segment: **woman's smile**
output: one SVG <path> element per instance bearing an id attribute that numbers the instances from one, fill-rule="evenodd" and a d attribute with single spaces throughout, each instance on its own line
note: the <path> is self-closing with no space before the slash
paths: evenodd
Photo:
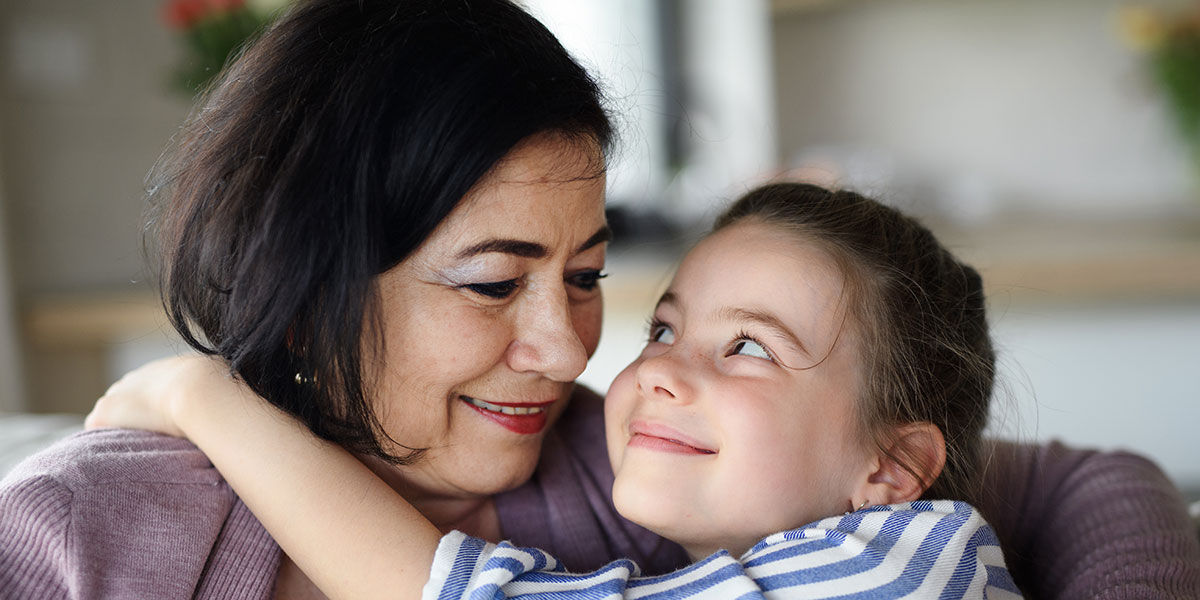
<path id="1" fill-rule="evenodd" d="M 510 431 L 519 434 L 535 434 L 541 432 L 547 424 L 547 409 L 556 401 L 513 403 L 491 402 L 460 394 L 459 398 L 475 411 Z"/>

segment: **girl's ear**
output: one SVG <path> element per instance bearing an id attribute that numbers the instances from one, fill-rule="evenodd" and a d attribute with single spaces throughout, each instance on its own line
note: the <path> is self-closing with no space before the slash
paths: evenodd
<path id="1" fill-rule="evenodd" d="M 868 505 L 890 504 L 917 500 L 940 474 L 945 464 L 946 455 L 944 438 L 939 428 L 927 421 L 900 426 L 895 432 L 889 447 L 876 453 L 869 472 L 852 499 L 853 508 L 858 508 L 864 501 Z"/>

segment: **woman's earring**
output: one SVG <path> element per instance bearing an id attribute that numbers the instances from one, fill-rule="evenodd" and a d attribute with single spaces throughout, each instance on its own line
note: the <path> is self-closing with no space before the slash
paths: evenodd
<path id="1" fill-rule="evenodd" d="M 846 511 L 843 515 L 849 515 L 853 512 L 858 510 L 862 510 L 864 508 L 868 505 L 868 500 L 864 500 L 857 509 L 854 509 L 854 511 Z M 852 501 L 851 500 L 851 506 L 854 506 L 852 505 Z"/>
<path id="2" fill-rule="evenodd" d="M 305 376 L 301 373 L 297 372 L 294 377 L 294 380 L 297 385 L 301 385 L 316 384 L 317 379 L 315 374 L 310 377 Z"/>

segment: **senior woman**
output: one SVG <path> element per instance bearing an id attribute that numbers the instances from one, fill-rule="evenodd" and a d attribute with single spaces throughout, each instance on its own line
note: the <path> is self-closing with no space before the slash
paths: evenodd
<path id="1" fill-rule="evenodd" d="M 440 527 L 547 549 L 573 569 L 592 569 L 616 557 L 631 557 L 650 571 L 666 571 L 686 561 L 681 549 L 618 517 L 611 503 L 599 397 L 572 385 L 597 343 L 602 309 L 599 288 L 608 233 L 603 213 L 604 151 L 612 134 L 596 85 L 544 27 L 507 0 L 309 0 L 300 2 L 229 68 L 182 132 L 157 189 L 164 297 L 171 320 L 191 346 L 222 358 L 248 387 L 325 438 L 347 447 Z M 96 429 L 76 436 L 24 462 L 0 484 L 0 598 L 302 598 L 319 594 L 195 448 L 185 441 L 141 432 Z M 1097 548 L 1112 548 L 1105 539 L 1082 536 L 1101 515 L 1160 541 L 1182 512 L 1170 497 L 1149 513 L 1136 498 L 1093 503 L 1094 473 L 1122 481 L 1160 492 L 1170 486 L 1153 467 L 1121 455 L 1090 454 L 1053 447 L 1005 446 L 1010 453 L 990 471 L 997 498 L 988 515 L 1011 550 L 1014 575 L 1032 590 L 1072 589 L 1086 596 Z M 1145 585 L 1192 548 L 1186 539 L 1140 544 L 1151 553 L 1140 555 L 1127 555 L 1155 569 L 1116 577 L 1123 589 L 1163 589 Z M 204 393 L 205 362 L 195 360 L 160 393 Z"/>
<path id="2" fill-rule="evenodd" d="M 574 383 L 599 340 L 602 306 L 599 288 L 609 234 L 604 215 L 604 152 L 612 133 L 596 84 L 540 23 L 506 0 L 313 0 L 298 3 L 227 71 L 183 130 L 154 196 L 164 197 L 158 219 L 166 305 L 172 322 L 193 348 L 225 358 L 241 381 L 320 435 L 355 452 L 435 523 L 486 537 L 512 536 L 559 549 L 570 562 L 589 568 L 624 554 L 665 570 L 683 559 L 678 549 L 615 516 L 603 487 L 606 463 L 596 397 L 568 406 Z M 17 468 L 4 484 L 0 597 L 296 597 L 309 585 L 199 454 L 173 440 L 112 430 L 83 434 Z"/>

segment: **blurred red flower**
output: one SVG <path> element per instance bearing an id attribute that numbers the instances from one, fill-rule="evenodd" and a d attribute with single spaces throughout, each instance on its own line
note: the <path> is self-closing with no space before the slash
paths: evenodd
<path id="1" fill-rule="evenodd" d="M 258 3 L 254 6 L 248 5 L 246 0 L 166 0 L 162 5 L 162 16 L 165 23 L 179 34 L 185 54 L 174 75 L 173 86 L 189 94 L 203 90 L 234 56 L 269 23 L 286 2 Z"/>
<path id="2" fill-rule="evenodd" d="M 208 17 L 234 11 L 245 7 L 245 0 L 168 0 L 163 7 L 163 20 L 172 28 L 178 30 L 186 30 L 196 25 L 200 21 Z"/>

